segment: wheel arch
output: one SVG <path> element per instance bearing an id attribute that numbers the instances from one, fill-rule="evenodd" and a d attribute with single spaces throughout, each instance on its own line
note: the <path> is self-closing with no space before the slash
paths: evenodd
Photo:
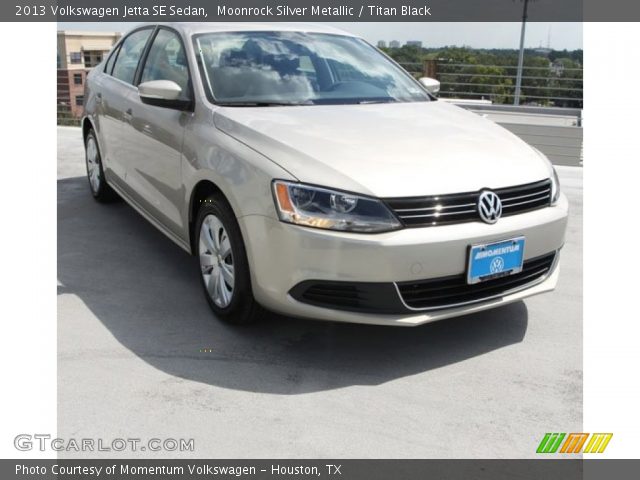
<path id="1" fill-rule="evenodd" d="M 191 192 L 189 203 L 188 218 L 188 223 L 189 243 L 191 250 L 191 254 L 195 255 L 197 250 L 195 243 L 196 236 L 195 227 L 196 220 L 201 203 L 207 198 L 212 195 L 217 194 L 221 195 L 226 201 L 235 218 L 236 214 L 231 203 L 228 198 L 215 182 L 209 179 L 200 179 L 194 186 Z"/>
<path id="2" fill-rule="evenodd" d="M 88 117 L 84 117 L 81 124 L 83 140 L 84 141 L 86 142 L 87 137 L 90 130 L 94 130 L 94 133 L 96 130 L 91 119 L 87 116 Z"/>

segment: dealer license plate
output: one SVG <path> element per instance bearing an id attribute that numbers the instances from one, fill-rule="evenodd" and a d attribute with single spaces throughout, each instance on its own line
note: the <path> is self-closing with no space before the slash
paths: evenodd
<path id="1" fill-rule="evenodd" d="M 470 247 L 468 266 L 467 279 L 467 283 L 473 284 L 518 273 L 522 271 L 525 242 L 525 236 L 487 244 L 475 245 Z"/>

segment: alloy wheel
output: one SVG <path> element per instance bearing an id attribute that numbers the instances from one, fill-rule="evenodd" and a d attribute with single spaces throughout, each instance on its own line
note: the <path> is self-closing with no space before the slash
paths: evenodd
<path id="1" fill-rule="evenodd" d="M 216 305 L 221 308 L 227 307 L 232 301 L 234 289 L 234 268 L 232 247 L 226 230 L 219 218 L 212 214 L 208 214 L 202 221 L 199 238 L 199 254 L 202 276 L 208 294 Z"/>
<path id="2" fill-rule="evenodd" d="M 86 154 L 87 172 L 91 188 L 95 194 L 99 191 L 101 179 L 100 178 L 100 162 L 97 145 L 94 136 L 89 136 L 86 147 Z"/>

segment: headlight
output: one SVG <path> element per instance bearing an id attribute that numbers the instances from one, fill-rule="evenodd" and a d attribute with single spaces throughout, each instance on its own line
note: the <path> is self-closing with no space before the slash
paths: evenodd
<path id="1" fill-rule="evenodd" d="M 553 172 L 551 180 L 551 205 L 555 205 L 560 197 L 560 184 L 558 176 L 556 170 L 552 167 Z"/>
<path id="2" fill-rule="evenodd" d="M 381 201 L 354 194 L 291 182 L 275 180 L 273 186 L 276 208 L 281 221 L 304 226 L 341 231 L 376 233 L 398 229 L 402 226 L 397 219 Z"/>

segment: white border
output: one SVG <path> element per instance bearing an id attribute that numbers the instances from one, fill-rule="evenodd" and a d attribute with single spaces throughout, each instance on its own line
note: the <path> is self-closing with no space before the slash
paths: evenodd
<path id="1" fill-rule="evenodd" d="M 20 433 L 56 435 L 57 384 L 56 333 L 56 178 L 56 23 L 3 23 L 0 32 L 3 56 L 3 71 L 1 76 L 2 110 L 0 117 L 0 130 L 2 137 L 0 204 L 2 224 L 0 243 L 2 255 L 2 300 L 0 304 L 0 319 L 2 326 L 0 337 L 0 363 L 2 370 L 0 417 L 0 458 L 37 458 L 54 457 L 53 453 L 44 453 L 37 450 L 22 453 L 14 448 L 14 437 Z"/>
<path id="2" fill-rule="evenodd" d="M 585 185 L 584 394 L 584 432 L 613 432 L 614 436 L 603 456 L 611 458 L 638 458 L 640 387 L 638 368 L 640 361 L 640 321 L 638 313 L 639 283 L 636 276 L 640 267 L 635 238 L 640 175 L 637 139 L 640 135 L 640 104 L 637 83 L 640 79 L 640 63 L 636 61 L 639 25 L 634 23 L 586 23 L 585 27 Z M 2 74 L 3 110 L 0 126 L 3 133 L 2 184 L 0 201 L 3 226 L 0 244 L 2 253 L 2 298 L 0 314 L 3 324 L 0 347 L 3 376 L 2 380 L 0 458 L 27 457 L 13 449 L 13 437 L 18 433 L 56 433 L 56 336 L 54 279 L 56 274 L 56 209 L 55 58 L 55 23 L 5 23 L 0 33 L 5 46 L 3 64 L 7 67 Z M 32 452 L 32 457 L 42 457 L 42 452 Z"/>
<path id="3" fill-rule="evenodd" d="M 638 83 L 640 79 L 640 64 L 637 60 L 640 25 L 636 23 L 585 23 L 584 28 L 585 73 L 584 205 L 584 432 L 612 432 L 613 436 L 604 454 L 584 456 L 590 458 L 638 458 L 638 435 L 640 431 L 640 372 L 640 307 L 639 256 L 636 252 L 640 187 L 638 140 L 640 136 L 640 105 Z"/>

